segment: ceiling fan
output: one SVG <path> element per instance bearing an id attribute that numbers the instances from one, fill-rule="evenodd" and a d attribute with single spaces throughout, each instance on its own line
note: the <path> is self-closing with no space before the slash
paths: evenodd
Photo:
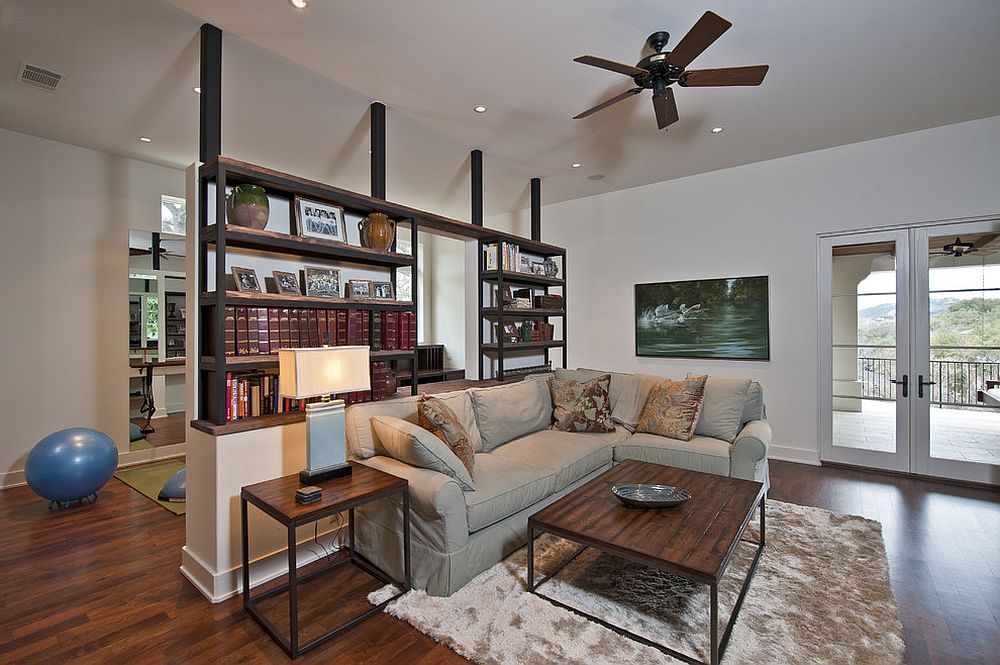
<path id="1" fill-rule="evenodd" d="M 969 242 L 963 242 L 960 237 L 956 237 L 954 242 L 943 246 L 942 251 L 930 252 L 930 256 L 952 256 L 958 258 L 977 251 L 977 249 L 973 243 Z"/>
<path id="2" fill-rule="evenodd" d="M 577 115 L 573 119 L 583 118 L 648 89 L 653 91 L 652 99 L 658 128 L 662 130 L 679 119 L 671 85 L 675 83 L 683 87 L 742 86 L 756 86 L 761 84 L 768 70 L 768 65 L 762 65 L 696 70 L 686 70 L 687 66 L 727 30 L 732 26 L 730 22 L 708 10 L 671 51 L 663 51 L 669 39 L 669 33 L 660 30 L 649 36 L 646 43 L 654 52 L 633 66 L 590 55 L 579 56 L 573 61 L 633 77 L 636 86 Z"/>

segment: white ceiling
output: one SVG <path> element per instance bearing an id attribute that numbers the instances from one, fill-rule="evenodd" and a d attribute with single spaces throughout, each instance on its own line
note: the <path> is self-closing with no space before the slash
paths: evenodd
<path id="1" fill-rule="evenodd" d="M 465 218 L 469 217 L 468 152 L 477 147 L 484 151 L 487 215 L 526 207 L 528 178 L 542 177 L 543 202 L 548 203 L 1000 113 L 1000 3 L 995 0 L 845 0 L 840 2 L 791 0 L 631 1 L 509 0 L 502 2 L 368 0 L 364 2 L 314 0 L 305 12 L 293 10 L 285 0 L 63 0 L 0 0 L 0 126 L 155 162 L 184 167 L 197 157 L 198 26 L 207 20 L 224 30 L 224 153 L 364 192 L 368 187 L 368 103 L 377 98 L 388 105 L 389 199 Z M 772 68 L 761 88 L 677 89 L 680 120 L 666 132 L 656 131 L 648 92 L 581 121 L 570 116 L 630 86 L 628 78 L 571 62 L 585 52 L 629 63 L 637 61 L 646 36 L 655 29 L 668 29 L 673 45 L 707 8 L 729 19 L 735 25 L 693 63 L 694 68 L 768 63 Z M 54 95 L 13 82 L 21 59 L 66 74 Z M 490 107 L 482 116 L 470 110 L 479 103 Z M 708 132 L 716 124 L 727 127 L 719 136 Z M 137 142 L 140 134 L 154 138 L 150 145 Z"/>

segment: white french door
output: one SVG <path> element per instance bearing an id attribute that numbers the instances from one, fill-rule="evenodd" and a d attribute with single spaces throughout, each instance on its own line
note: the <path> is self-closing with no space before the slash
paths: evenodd
<path id="1" fill-rule="evenodd" d="M 819 246 L 820 330 L 820 434 L 821 460 L 909 473 L 1000 484 L 1000 402 L 991 401 L 989 391 L 1000 389 L 1000 219 L 820 238 Z"/>

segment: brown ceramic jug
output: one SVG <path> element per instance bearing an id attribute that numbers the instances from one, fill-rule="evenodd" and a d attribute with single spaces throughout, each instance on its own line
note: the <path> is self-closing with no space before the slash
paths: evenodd
<path id="1" fill-rule="evenodd" d="M 382 213 L 374 212 L 359 221 L 358 226 L 362 246 L 382 251 L 388 251 L 393 244 L 395 229 L 395 222 Z"/>

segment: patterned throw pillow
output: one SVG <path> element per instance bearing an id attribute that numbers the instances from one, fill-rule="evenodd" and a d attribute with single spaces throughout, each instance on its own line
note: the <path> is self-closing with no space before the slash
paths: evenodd
<path id="1" fill-rule="evenodd" d="M 553 420 L 552 429 L 569 432 L 614 432 L 615 426 L 611 419 L 611 407 L 609 395 L 610 373 L 582 382 L 573 380 L 550 377 L 548 383 L 553 405 Z"/>
<path id="2" fill-rule="evenodd" d="M 442 400 L 432 396 L 421 396 L 418 403 L 418 411 L 419 425 L 431 432 L 450 447 L 472 476 L 475 463 L 475 455 L 468 433 L 455 413 Z"/>
<path id="3" fill-rule="evenodd" d="M 636 427 L 638 432 L 646 432 L 689 442 L 693 434 L 701 409 L 707 375 L 689 376 L 682 380 L 672 380 L 666 379 L 657 383 L 650 391 Z"/>

